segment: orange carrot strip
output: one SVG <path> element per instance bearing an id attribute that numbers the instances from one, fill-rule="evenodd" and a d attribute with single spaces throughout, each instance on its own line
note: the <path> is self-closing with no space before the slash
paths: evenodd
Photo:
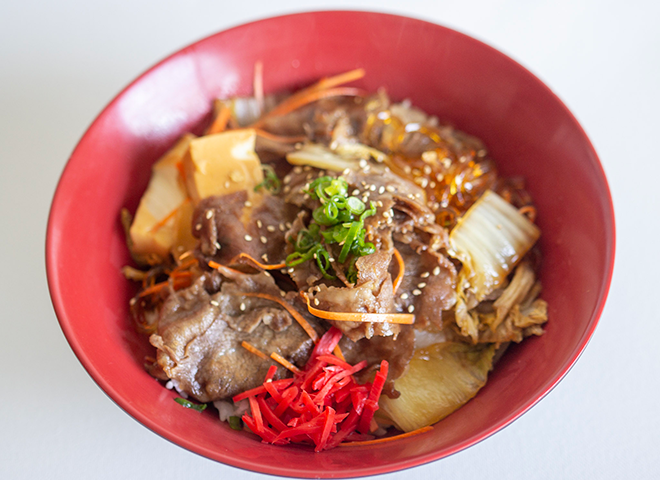
<path id="1" fill-rule="evenodd" d="M 414 323 L 414 314 L 386 313 L 374 313 L 352 312 L 335 312 L 317 309 L 311 306 L 309 297 L 305 295 L 305 299 L 307 303 L 309 312 L 313 315 L 327 320 L 364 322 L 385 323 L 410 324 Z"/>
<path id="2" fill-rule="evenodd" d="M 337 344 L 333 350 L 334 355 L 340 359 L 341 360 L 345 362 L 346 360 L 339 346 Z"/>
<path id="3" fill-rule="evenodd" d="M 181 206 L 182 205 L 179 205 L 171 211 L 162 219 L 158 222 L 151 228 L 150 232 L 153 233 L 157 231 L 161 228 L 171 219 L 176 215 L 179 210 Z M 183 202 L 185 203 L 189 200 L 187 199 Z"/>
<path id="4" fill-rule="evenodd" d="M 227 106 L 223 104 L 218 114 L 209 128 L 206 133 L 208 135 L 224 132 L 226 130 L 228 122 L 231 116 L 231 110 Z"/>
<path id="5" fill-rule="evenodd" d="M 268 356 L 255 347 L 249 343 L 245 341 L 242 341 L 241 346 L 250 352 L 261 358 L 265 360 L 268 360 Z"/>
<path id="6" fill-rule="evenodd" d="M 226 276 L 239 275 L 243 275 L 244 273 L 226 266 L 213 261 L 209 261 L 208 263 L 209 267 L 210 267 L 217 270 L 222 274 Z"/>
<path id="7" fill-rule="evenodd" d="M 393 290 L 395 294 L 402 281 L 405 273 L 405 265 L 402 257 L 399 251 L 394 247 L 394 256 L 398 264 L 399 270 L 395 279 L 393 283 Z"/>
<path id="8" fill-rule="evenodd" d="M 380 438 L 372 440 L 351 442 L 340 443 L 339 446 L 342 447 L 361 446 L 377 444 L 384 443 L 401 439 L 417 435 L 431 430 L 434 428 L 431 426 L 427 426 L 416 430 L 409 432 L 389 437 Z"/>
<path id="9" fill-rule="evenodd" d="M 316 344 L 319 338 L 318 335 L 314 329 L 300 313 L 288 303 L 281 298 L 268 294 L 253 292 L 242 292 L 241 295 L 266 299 L 277 303 L 287 310 L 312 339 Z"/>
<path id="10" fill-rule="evenodd" d="M 278 264 L 274 264 L 268 265 L 269 264 L 264 264 L 260 262 L 248 254 L 243 252 L 233 259 L 232 259 L 231 263 L 238 263 L 237 260 L 240 259 L 245 259 L 255 265 L 259 268 L 265 270 L 269 270 L 285 268 L 286 265 L 284 261 Z"/>
<path id="11" fill-rule="evenodd" d="M 325 89 L 330 88 L 356 80 L 364 77 L 366 73 L 364 69 L 359 68 L 330 77 L 323 78 L 309 88 L 312 89 Z"/>
<path id="12" fill-rule="evenodd" d="M 282 116 L 292 112 L 312 102 L 325 98 L 337 96 L 360 96 L 366 94 L 363 90 L 351 87 L 338 87 L 334 88 L 320 90 L 304 91 L 305 95 L 295 98 L 292 96 L 285 100 L 279 105 L 256 121 L 252 126 L 257 127 L 261 126 L 266 119 L 276 116 Z"/>
<path id="13" fill-rule="evenodd" d="M 172 273 L 179 272 L 188 268 L 198 263 L 198 259 L 192 259 L 188 261 L 181 264 L 175 268 L 172 272 Z"/>
<path id="14" fill-rule="evenodd" d="M 294 373 L 300 373 L 300 370 L 298 368 L 276 352 L 272 352 L 270 356 L 272 359 L 276 361 L 289 370 Z"/>

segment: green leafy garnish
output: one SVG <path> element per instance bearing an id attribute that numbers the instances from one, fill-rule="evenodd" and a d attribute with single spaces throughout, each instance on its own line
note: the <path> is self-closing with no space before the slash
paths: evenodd
<path id="1" fill-rule="evenodd" d="M 237 416 L 230 416 L 228 419 L 229 426 L 234 430 L 236 430 L 240 431 L 243 429 L 242 422 L 241 418 Z"/>
<path id="2" fill-rule="evenodd" d="M 256 186 L 255 185 L 254 191 L 256 192 L 263 188 L 273 194 L 279 193 L 281 188 L 281 183 L 274 170 L 272 166 L 267 164 L 262 164 L 261 167 L 263 171 L 264 175 L 264 180 Z"/>
<path id="3" fill-rule="evenodd" d="M 296 238 L 288 240 L 294 244 L 295 251 L 286 258 L 287 267 L 293 267 L 311 259 L 315 260 L 319 269 L 325 278 L 330 279 L 336 278 L 332 273 L 332 263 L 326 245 L 338 244 L 342 247 L 337 260 L 340 264 L 346 262 L 351 254 L 353 260 L 348 269 L 349 281 L 354 284 L 357 279 L 357 271 L 355 267 L 355 259 L 376 252 L 373 243 L 365 241 L 364 219 L 376 213 L 376 205 L 370 201 L 369 209 L 358 197 L 348 195 L 348 183 L 341 177 L 336 178 L 325 176 L 316 179 L 308 185 L 304 192 L 314 199 L 320 201 L 321 205 L 312 211 L 312 220 L 308 228 L 300 230 Z"/>
<path id="4" fill-rule="evenodd" d="M 196 404 L 185 399 L 181 398 L 175 398 L 174 400 L 185 408 L 187 408 L 195 410 L 199 412 L 201 412 L 205 410 L 207 406 L 207 404 Z"/>

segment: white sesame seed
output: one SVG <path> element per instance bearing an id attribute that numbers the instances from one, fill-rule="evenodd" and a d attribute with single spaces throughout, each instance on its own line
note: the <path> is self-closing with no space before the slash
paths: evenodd
<path id="1" fill-rule="evenodd" d="M 258 227 L 258 228 L 262 228 L 263 226 L 263 224 L 261 220 L 257 220 L 256 223 Z"/>
<path id="2" fill-rule="evenodd" d="M 441 267 L 437 266 L 433 269 L 433 275 L 436 276 L 440 273 L 440 268 Z"/>
<path id="3" fill-rule="evenodd" d="M 205 215 L 206 219 L 211 219 L 213 217 L 214 213 L 214 211 L 212 210 L 207 210 Z"/>
<path id="4" fill-rule="evenodd" d="M 285 185 L 283 189 L 283 193 L 289 193 L 291 189 L 290 185 Z"/>
<path id="5" fill-rule="evenodd" d="M 436 183 L 435 181 L 431 181 L 429 184 L 430 188 L 435 188 L 437 184 Z"/>
<path id="6" fill-rule="evenodd" d="M 429 277 L 430 273 L 427 271 L 428 272 L 424 272 L 421 274 L 420 275 L 421 278 L 425 278 Z"/>
<path id="7" fill-rule="evenodd" d="M 406 174 L 410 174 L 412 170 L 410 166 L 409 165 L 405 165 L 404 167 L 404 171 Z"/>
<path id="8" fill-rule="evenodd" d="M 416 176 L 420 176 L 422 172 L 418 169 L 416 168 L 412 170 L 413 175 Z"/>
<path id="9" fill-rule="evenodd" d="M 395 192 L 395 188 L 393 186 L 389 185 L 385 187 L 386 191 L 390 192 L 391 193 Z"/>
<path id="10" fill-rule="evenodd" d="M 289 183 L 291 179 L 291 175 L 289 174 L 288 174 L 283 178 L 283 182 L 285 185 Z"/>
<path id="11" fill-rule="evenodd" d="M 244 237 L 245 240 L 249 242 L 250 240 L 251 242 L 252 238 L 250 235 L 246 234 Z"/>
<path id="12" fill-rule="evenodd" d="M 262 254 L 261 258 L 266 262 L 268 262 L 268 257 L 267 253 L 263 253 L 265 254 Z"/>
<path id="13" fill-rule="evenodd" d="M 252 203 L 248 200 L 249 201 L 245 201 L 244 205 L 246 206 L 244 207 L 251 207 L 252 205 Z"/>
<path id="14" fill-rule="evenodd" d="M 320 303 L 320 302 L 318 298 L 314 298 L 314 303 L 317 307 Z"/>
<path id="15" fill-rule="evenodd" d="M 294 166 L 293 172 L 297 174 L 299 174 L 303 172 L 302 167 L 298 166 L 296 166 L 295 168 Z"/>
<path id="16" fill-rule="evenodd" d="M 282 223 L 280 223 L 279 226 L 278 225 L 280 231 L 284 232 L 285 230 L 285 225 Z"/>
<path id="17" fill-rule="evenodd" d="M 212 300 L 211 299 L 210 304 L 216 307 L 220 306 L 219 305 L 219 304 L 216 300 Z"/>
<path id="18" fill-rule="evenodd" d="M 383 207 L 383 202 L 379 200 L 376 203 L 377 206 L 379 207 Z"/>
<path id="19" fill-rule="evenodd" d="M 335 261 L 336 260 L 332 257 L 330 257 L 329 260 L 329 262 L 334 263 Z"/>
<path id="20" fill-rule="evenodd" d="M 286 293 L 284 291 L 280 290 L 280 295 L 281 297 L 285 297 L 286 295 Z"/>
<path id="21" fill-rule="evenodd" d="M 424 174 L 429 175 L 431 174 L 432 170 L 430 166 L 429 165 L 425 165 L 423 168 L 423 170 Z"/>
<path id="22" fill-rule="evenodd" d="M 239 307 L 241 311 L 245 311 L 247 307 L 246 307 L 245 303 L 242 302 Z"/>
<path id="23" fill-rule="evenodd" d="M 129 300 L 129 304 L 132 306 L 133 306 L 137 303 L 137 299 L 136 298 L 132 298 Z"/>
<path id="24" fill-rule="evenodd" d="M 360 191 L 358 189 L 354 189 L 352 192 L 353 197 L 354 196 L 358 196 L 360 195 Z"/>
<path id="25" fill-rule="evenodd" d="M 408 293 L 402 293 L 400 296 L 401 299 L 405 300 L 409 298 L 409 297 Z"/>
<path id="26" fill-rule="evenodd" d="M 381 194 L 383 194 L 385 192 L 385 188 L 386 187 L 382 186 L 378 189 L 378 193 Z"/>
<path id="27" fill-rule="evenodd" d="M 292 226 L 291 222 L 286 222 L 285 224 L 288 229 L 290 229 Z"/>
<path id="28" fill-rule="evenodd" d="M 311 167 L 307 165 L 303 167 L 303 171 L 307 172 L 311 170 Z"/>
<path id="29" fill-rule="evenodd" d="M 275 226 L 271 225 L 268 225 L 266 228 L 268 232 L 275 232 L 276 229 Z"/>
<path id="30" fill-rule="evenodd" d="M 225 180 L 224 186 L 227 190 L 230 186 L 230 182 L 227 180 L 226 182 Z"/>
<path id="31" fill-rule="evenodd" d="M 343 170 L 342 174 L 344 175 L 348 175 L 350 173 L 350 169 L 348 168 L 347 168 Z"/>
<path id="32" fill-rule="evenodd" d="M 421 295 L 422 291 L 418 289 L 414 289 L 412 292 L 413 295 L 417 296 Z"/>
<path id="33" fill-rule="evenodd" d="M 421 282 L 417 285 L 419 289 L 421 289 L 425 288 L 427 284 L 425 282 Z"/>
<path id="34" fill-rule="evenodd" d="M 414 306 L 412 305 L 411 304 L 408 308 L 408 312 L 411 313 L 415 312 L 414 311 Z"/>
<path id="35" fill-rule="evenodd" d="M 376 191 L 376 187 L 377 189 L 376 185 L 372 185 L 374 184 L 370 185 L 369 190 L 373 192 Z"/>
<path id="36" fill-rule="evenodd" d="M 436 174 L 436 179 L 438 182 L 442 182 L 444 178 L 444 175 L 440 173 Z"/>
<path id="37" fill-rule="evenodd" d="M 410 199 L 415 200 L 415 196 L 413 194 L 409 194 L 406 196 Z"/>
<path id="38" fill-rule="evenodd" d="M 221 244 L 217 241 L 213 243 L 215 244 L 213 245 L 217 248 L 216 249 L 220 250 L 222 248 Z"/>
<path id="39" fill-rule="evenodd" d="M 260 239 L 260 240 L 262 244 L 266 244 L 267 242 L 267 238 L 265 236 L 261 236 Z"/>
<path id="40" fill-rule="evenodd" d="M 202 225 L 198 223 L 198 224 L 195 225 L 195 230 L 199 231 L 200 229 L 201 231 Z"/>
<path id="41" fill-rule="evenodd" d="M 363 159 L 362 158 L 359 162 L 360 169 L 361 168 L 365 168 L 367 165 L 367 161 Z"/>
<path id="42" fill-rule="evenodd" d="M 384 213 L 383 211 L 383 216 L 386 218 L 390 218 L 391 214 L 390 211 L 385 211 Z"/>
<path id="43" fill-rule="evenodd" d="M 292 274 L 290 273 L 294 273 L 294 271 L 295 271 L 293 267 L 290 267 L 287 271 L 287 273 Z"/>

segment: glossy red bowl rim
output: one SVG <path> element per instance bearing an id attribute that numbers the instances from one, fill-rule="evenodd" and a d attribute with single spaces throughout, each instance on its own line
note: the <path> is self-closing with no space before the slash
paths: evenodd
<path id="1" fill-rule="evenodd" d="M 610 248 L 605 263 L 606 275 L 602 278 L 598 300 L 583 336 L 571 356 L 567 358 L 558 374 L 551 378 L 520 408 L 491 427 L 451 447 L 412 459 L 382 466 L 371 467 L 367 466 L 361 469 L 352 468 L 349 472 L 330 472 L 326 475 L 314 475 L 318 477 L 344 478 L 351 476 L 364 476 L 388 473 L 428 463 L 456 453 L 485 439 L 502 429 L 521 416 L 548 394 L 564 377 L 582 354 L 594 332 L 604 308 L 610 287 L 614 266 L 616 235 L 613 201 L 605 173 L 594 148 L 584 130 L 565 104 L 539 79 L 517 62 L 501 52 L 479 40 L 450 28 L 420 19 L 385 13 L 352 10 L 346 11 L 329 10 L 303 12 L 266 18 L 246 23 L 212 34 L 186 46 L 169 55 L 142 73 L 124 88 L 107 104 L 90 125 L 69 158 L 74 156 L 79 146 L 103 116 L 121 97 L 145 76 L 184 51 L 218 35 L 262 23 L 276 22 L 282 18 L 326 13 L 365 14 L 376 16 L 404 18 L 449 31 L 477 44 L 518 68 L 554 99 L 584 138 L 585 143 L 595 159 L 596 169 L 601 176 L 602 190 L 606 195 L 604 202 L 609 212 L 611 228 Z M 164 438 L 195 453 L 231 466 L 272 475 L 302 475 L 273 466 L 262 466 L 197 445 L 162 427 L 132 407 L 99 372 L 85 354 L 67 315 L 66 303 L 59 288 L 58 275 L 55 259 L 56 252 L 55 227 L 59 222 L 58 205 L 66 194 L 62 188 L 62 179 L 67 176 L 70 165 L 68 161 L 58 182 L 49 214 L 46 238 L 46 266 L 48 285 L 55 312 L 63 332 L 73 351 L 87 372 L 97 384 L 113 401 L 138 422 Z"/>

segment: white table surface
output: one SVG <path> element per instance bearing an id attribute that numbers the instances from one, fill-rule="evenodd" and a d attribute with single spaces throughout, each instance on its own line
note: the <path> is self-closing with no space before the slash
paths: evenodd
<path id="1" fill-rule="evenodd" d="M 267 16 L 311 9 L 354 8 L 400 13 L 432 20 L 479 38 L 515 58 L 542 79 L 564 100 L 590 135 L 607 173 L 614 198 L 618 232 L 615 274 L 607 306 L 588 348 L 566 378 L 544 400 L 510 426 L 472 448 L 440 461 L 380 478 L 543 479 L 660 479 L 660 386 L 660 318 L 657 301 L 659 260 L 660 120 L 660 10 L 658 2 L 579 0 L 418 1 L 306 2 L 296 0 L 227 2 L 217 0 L 159 1 L 6 0 L 0 10 L 0 216 L 2 361 L 0 377 L 5 387 L 0 412 L 0 479 L 152 479 L 211 478 L 257 479 L 266 477 L 215 463 L 167 442 L 129 417 L 96 386 L 71 351 L 57 323 L 48 294 L 44 264 L 44 237 L 50 200 L 69 153 L 97 113 L 125 85 L 148 66 L 182 46 L 221 29 Z"/>

